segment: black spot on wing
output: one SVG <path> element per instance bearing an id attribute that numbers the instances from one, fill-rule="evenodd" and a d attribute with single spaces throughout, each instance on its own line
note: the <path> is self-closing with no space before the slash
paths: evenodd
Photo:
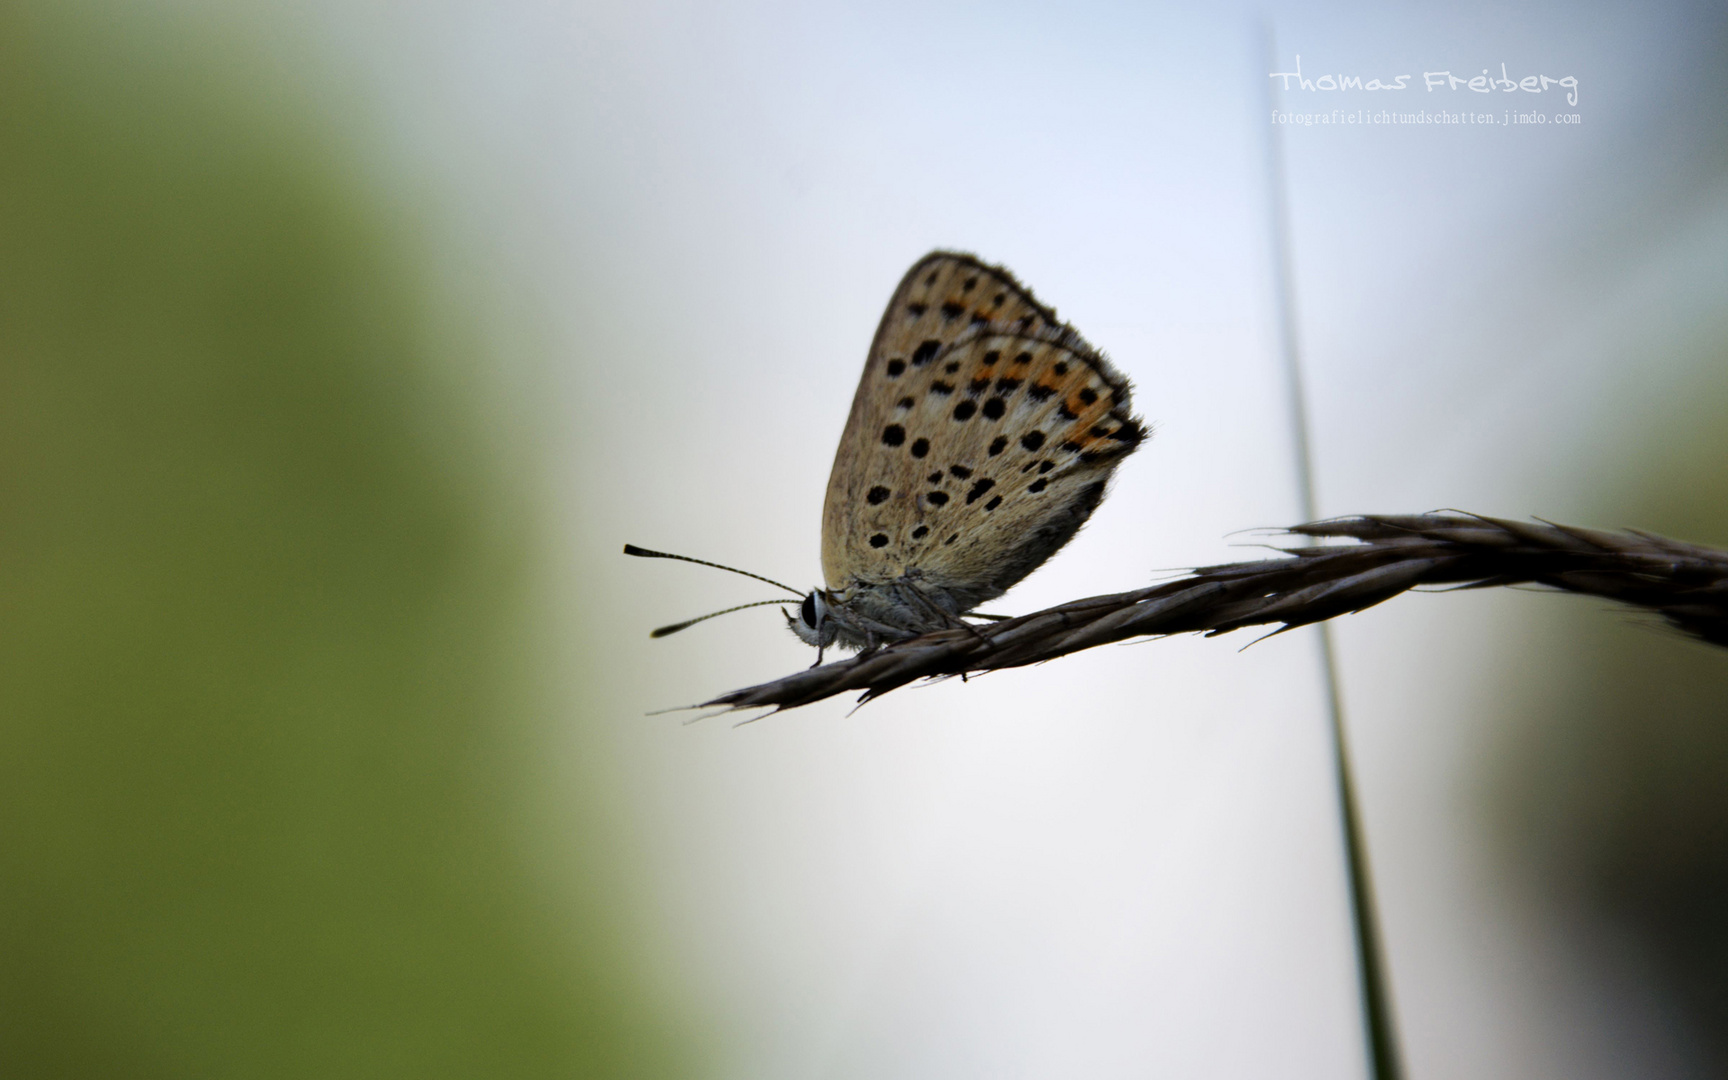
<path id="1" fill-rule="evenodd" d="M 941 348 L 941 341 L 934 339 L 927 339 L 921 343 L 911 356 L 911 363 L 915 366 L 921 366 L 930 362 Z"/>
<path id="2" fill-rule="evenodd" d="M 977 481 L 967 493 L 965 502 L 969 505 L 987 493 L 996 484 L 993 479 L 986 477 Z"/>
<path id="3" fill-rule="evenodd" d="M 938 507 L 943 506 L 948 500 L 948 496 L 945 492 L 936 491 L 925 494 L 925 499 L 930 505 Z"/>
<path id="4" fill-rule="evenodd" d="M 910 303 L 907 308 L 908 313 L 914 320 L 921 317 L 927 312 L 927 305 L 920 303 Z"/>
<path id="5" fill-rule="evenodd" d="M 921 539 L 929 533 L 929 528 L 925 525 L 920 525 L 912 531 L 911 536 L 914 539 Z"/>
<path id="6" fill-rule="evenodd" d="M 965 400 L 958 404 L 953 411 L 953 418 L 957 421 L 965 421 L 970 419 L 977 411 L 977 407 L 975 403 L 969 400 Z"/>
<path id="7" fill-rule="evenodd" d="M 910 448 L 910 452 L 914 458 L 921 458 L 925 457 L 929 449 L 929 443 L 928 439 L 920 437 L 913 442 Z"/>
<path id="8" fill-rule="evenodd" d="M 987 512 L 994 511 L 1003 501 L 1003 497 L 999 495 L 990 499 L 985 505 L 983 509 Z"/>
<path id="9" fill-rule="evenodd" d="M 949 466 L 949 473 L 958 479 L 967 479 L 971 476 L 972 470 L 962 465 L 955 464 Z"/>
<path id="10" fill-rule="evenodd" d="M 1039 493 L 1046 489 L 1048 482 L 1048 478 L 1040 478 L 1028 486 L 1028 491 L 1032 493 Z"/>
<path id="11" fill-rule="evenodd" d="M 999 455 L 1006 447 L 1008 440 L 1006 436 L 998 436 L 989 444 L 988 453 L 991 456 Z"/>
<path id="12" fill-rule="evenodd" d="M 950 395 L 954 392 L 955 387 L 947 382 L 937 381 L 931 385 L 931 392 L 945 396 Z"/>
<path id="13" fill-rule="evenodd" d="M 905 371 L 906 365 L 904 359 L 891 359 L 886 366 L 886 373 L 891 378 L 897 378 Z"/>
<path id="14" fill-rule="evenodd" d="M 1034 430 L 1022 436 L 1020 442 L 1024 449 L 1030 452 L 1035 452 L 1042 446 L 1046 438 L 1042 431 Z"/>
<path id="15" fill-rule="evenodd" d="M 993 397 L 982 405 L 982 413 L 988 419 L 993 421 L 999 419 L 1004 415 L 1006 406 L 1004 400 L 999 397 Z"/>
<path id="16" fill-rule="evenodd" d="M 954 319 L 964 312 L 964 308 L 961 304 L 951 301 L 942 304 L 942 313 L 945 319 Z"/>
<path id="17" fill-rule="evenodd" d="M 890 494 L 890 489 L 884 486 L 877 485 L 871 488 L 867 494 L 867 502 L 871 505 L 878 505 L 886 500 Z"/>
<path id="18" fill-rule="evenodd" d="M 881 438 L 882 443 L 891 447 L 896 447 L 902 444 L 906 438 L 904 428 L 897 424 L 891 424 L 884 428 Z"/>
<path id="19" fill-rule="evenodd" d="M 889 541 L 887 536 L 881 532 L 870 536 L 869 543 L 872 548 L 881 548 L 886 546 Z"/>

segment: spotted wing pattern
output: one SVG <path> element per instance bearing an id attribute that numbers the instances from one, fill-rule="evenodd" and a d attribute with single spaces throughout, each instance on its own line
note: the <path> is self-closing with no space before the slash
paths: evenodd
<path id="1" fill-rule="evenodd" d="M 831 472 L 824 510 L 822 558 L 830 589 L 914 579 L 950 592 L 964 610 L 1002 593 L 1065 545 L 1101 501 L 1111 472 L 1146 436 L 1131 410 L 1129 382 L 1103 357 L 1004 270 L 962 254 L 935 252 L 916 262 L 896 289 L 875 336 Z"/>

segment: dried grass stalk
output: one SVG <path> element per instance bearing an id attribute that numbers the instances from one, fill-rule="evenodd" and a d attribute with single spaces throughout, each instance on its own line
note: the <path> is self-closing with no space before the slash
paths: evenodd
<path id="1" fill-rule="evenodd" d="M 1711 644 L 1728 647 L 1728 553 L 1635 531 L 1611 532 L 1448 513 L 1405 516 L 1361 516 L 1295 526 L 1287 534 L 1356 543 L 1278 549 L 1288 557 L 1206 567 L 1150 588 L 1083 599 L 997 623 L 931 633 L 868 653 L 720 696 L 704 706 L 793 708 L 856 689 L 866 701 L 917 680 L 1035 664 L 1091 647 L 1138 637 L 1203 632 L 1209 636 L 1257 625 L 1280 624 L 1277 632 L 1368 608 L 1419 585 L 1441 585 L 1468 588 L 1531 584 L 1605 598 L 1657 612 L 1676 628 Z"/>

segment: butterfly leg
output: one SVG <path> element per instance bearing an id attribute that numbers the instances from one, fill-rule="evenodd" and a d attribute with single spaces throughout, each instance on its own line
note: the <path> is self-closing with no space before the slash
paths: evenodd
<path id="1" fill-rule="evenodd" d="M 938 605 L 915 587 L 907 590 L 907 594 L 933 615 L 947 628 L 957 628 L 966 630 L 972 637 L 980 641 L 984 640 L 978 630 L 969 623 Z"/>

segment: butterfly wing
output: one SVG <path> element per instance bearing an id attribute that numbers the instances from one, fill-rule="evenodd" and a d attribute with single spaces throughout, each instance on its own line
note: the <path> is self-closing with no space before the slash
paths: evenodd
<path id="1" fill-rule="evenodd" d="M 934 252 L 915 263 L 893 294 L 876 333 L 831 472 L 823 516 L 822 566 L 830 589 L 913 578 L 949 592 L 963 611 L 1003 593 L 1066 544 L 1101 501 L 1112 470 L 1145 438 L 1144 426 L 1131 415 L 1130 384 L 1113 366 L 1006 271 L 963 254 Z"/>

